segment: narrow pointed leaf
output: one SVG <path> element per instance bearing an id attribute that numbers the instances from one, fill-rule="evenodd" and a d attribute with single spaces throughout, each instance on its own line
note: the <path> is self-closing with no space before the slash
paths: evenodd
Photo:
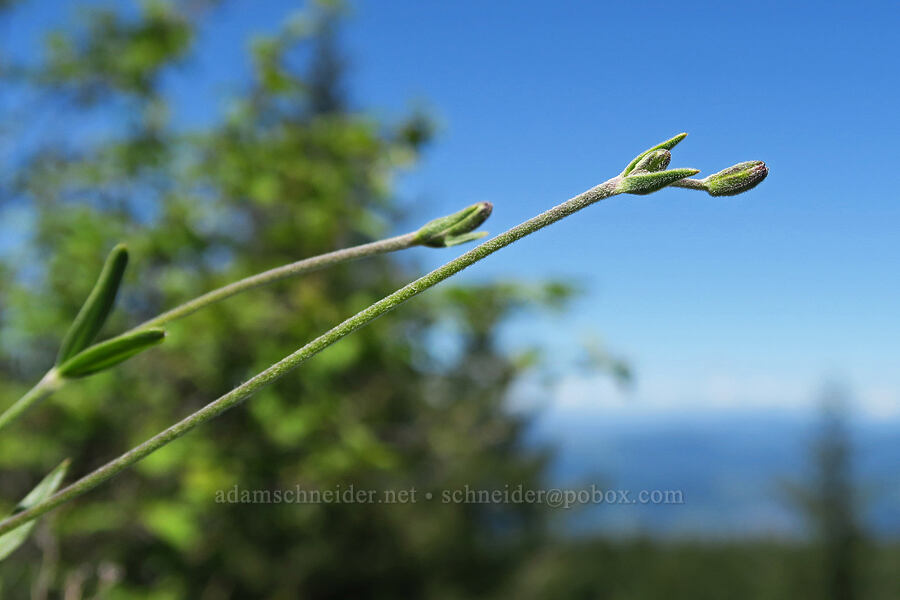
<path id="1" fill-rule="evenodd" d="M 17 514 L 49 498 L 60 486 L 65 476 L 69 463 L 68 458 L 47 475 L 16 507 L 12 514 Z M 0 537 L 0 562 L 14 551 L 26 540 L 36 521 L 31 521 L 5 534 Z"/>
<path id="2" fill-rule="evenodd" d="M 58 367 L 58 371 L 61 377 L 72 378 L 87 376 L 114 366 L 135 355 L 161 342 L 165 336 L 165 332 L 161 329 L 148 329 L 122 335 L 97 344 L 81 352 L 68 360 Z"/>
<path id="3" fill-rule="evenodd" d="M 57 358 L 56 365 L 61 364 L 87 347 L 92 343 L 103 326 L 114 304 L 117 293 L 128 262 L 128 252 L 124 244 L 118 244 L 109 254 L 99 277 L 93 289 L 73 322 L 62 343 Z"/>
<path id="4" fill-rule="evenodd" d="M 619 192 L 635 194 L 648 194 L 656 191 L 684 178 L 689 177 L 699 172 L 697 169 L 682 168 L 652 173 L 641 173 L 633 174 L 623 178 L 618 187 Z"/>
<path id="5" fill-rule="evenodd" d="M 647 155 L 656 150 L 670 150 L 687 136 L 687 133 L 680 133 L 674 137 L 659 144 L 643 152 L 634 158 L 620 175 L 627 175 L 633 171 L 638 163 L 642 159 Z"/>
<path id="6" fill-rule="evenodd" d="M 444 246 L 447 247 L 455 246 L 482 238 L 488 235 L 488 231 L 480 231 L 454 236 L 448 236 L 444 241 Z"/>

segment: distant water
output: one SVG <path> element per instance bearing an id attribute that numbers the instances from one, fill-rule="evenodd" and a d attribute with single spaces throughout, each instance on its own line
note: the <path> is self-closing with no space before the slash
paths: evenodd
<path id="1" fill-rule="evenodd" d="M 549 485 L 578 490 L 592 484 L 601 489 L 627 490 L 633 499 L 642 490 L 681 490 L 684 504 L 589 505 L 557 511 L 563 525 L 574 534 L 597 532 L 626 535 L 641 533 L 659 536 L 723 537 L 752 536 L 802 537 L 808 533 L 806 518 L 791 500 L 790 487 L 807 483 L 812 475 L 811 445 L 820 427 L 816 415 L 751 414 L 688 415 L 656 419 L 615 417 L 612 421 L 599 412 L 586 415 L 538 414 L 529 432 L 532 441 L 557 448 Z M 854 422 L 848 426 L 854 450 L 853 469 L 864 503 L 864 522 L 870 533 L 879 537 L 900 538 L 900 423 Z"/>

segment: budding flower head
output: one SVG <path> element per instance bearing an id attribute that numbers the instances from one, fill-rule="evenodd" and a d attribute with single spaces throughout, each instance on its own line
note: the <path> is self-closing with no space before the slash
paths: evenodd
<path id="1" fill-rule="evenodd" d="M 638 161 L 635 165 L 631 173 L 642 172 L 654 172 L 661 171 L 667 168 L 671 159 L 671 153 L 665 149 L 659 149 L 651 151 Z"/>
<path id="2" fill-rule="evenodd" d="M 736 195 L 752 189 L 766 178 L 769 170 L 763 161 L 749 161 L 737 164 L 724 170 L 709 176 L 702 180 L 708 193 L 713 196 L 721 196 Z"/>
<path id="3" fill-rule="evenodd" d="M 620 175 L 625 176 L 629 174 L 636 169 L 637 165 L 648 155 L 658 150 L 670 150 L 688 135 L 685 133 L 681 133 L 643 152 L 633 159 L 626 167 Z"/>
<path id="4" fill-rule="evenodd" d="M 492 211 L 492 204 L 488 202 L 480 202 L 467 207 L 451 215 L 432 220 L 421 227 L 416 234 L 416 240 L 419 244 L 431 247 L 445 247 L 454 246 L 486 236 L 488 232 L 474 232 L 490 215 Z"/>

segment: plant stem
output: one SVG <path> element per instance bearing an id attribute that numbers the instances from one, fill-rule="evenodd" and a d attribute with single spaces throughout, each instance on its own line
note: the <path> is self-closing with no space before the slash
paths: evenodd
<path id="1" fill-rule="evenodd" d="M 245 278 L 216 289 L 184 303 L 145 322 L 130 331 L 135 331 L 158 327 L 191 314 L 205 307 L 239 293 L 277 281 L 350 260 L 387 253 L 419 245 L 416 231 L 402 235 L 323 254 L 271 269 Z M 58 377 L 53 369 L 28 392 L 0 415 L 0 430 L 37 402 L 45 398 L 67 383 L 67 378 Z"/>
<path id="2" fill-rule="evenodd" d="M 62 385 L 64 380 L 57 375 L 55 369 L 50 369 L 40 381 L 36 384 L 24 395 L 12 405 L 0 414 L 0 430 L 33 405 L 51 394 Z"/>
<path id="3" fill-rule="evenodd" d="M 32 507 L 0 522 L 0 534 L 5 533 L 91 490 L 160 448 L 238 404 L 262 388 L 272 383 L 317 353 L 402 303 L 499 250 L 532 233 L 599 201 L 621 192 L 616 190 L 622 176 L 617 176 L 502 233 L 405 286 L 351 317 L 239 386 L 189 416 Z"/>
<path id="4" fill-rule="evenodd" d="M 404 249 L 417 245 L 416 232 L 406 234 L 312 257 L 265 271 L 245 278 L 206 293 L 161 314 L 132 329 L 134 330 L 157 327 L 189 315 L 209 305 L 239 293 L 287 278 L 295 276 L 342 262 Z"/>
<path id="5" fill-rule="evenodd" d="M 707 184 L 700 180 L 688 178 L 684 178 L 670 185 L 673 187 L 677 187 L 696 190 L 705 191 L 707 190 Z"/>

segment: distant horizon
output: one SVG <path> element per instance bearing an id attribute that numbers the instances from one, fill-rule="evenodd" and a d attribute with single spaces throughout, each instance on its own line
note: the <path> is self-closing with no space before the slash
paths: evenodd
<path id="1" fill-rule="evenodd" d="M 813 444 L 821 424 L 818 417 L 778 414 L 737 415 L 724 411 L 697 418 L 665 419 L 640 419 L 629 413 L 626 419 L 592 420 L 572 414 L 568 420 L 538 419 L 530 424 L 530 444 L 555 450 L 546 484 L 567 490 L 582 490 L 593 484 L 604 490 L 626 490 L 631 502 L 641 490 L 679 491 L 683 504 L 585 504 L 557 510 L 554 517 L 563 520 L 569 535 L 642 535 L 679 539 L 761 539 L 806 540 L 811 534 L 804 513 L 790 503 L 784 485 L 809 483 Z M 866 535 L 883 540 L 900 540 L 900 482 L 895 469 L 900 460 L 900 428 L 877 422 L 857 421 L 850 418 L 847 425 L 852 449 L 852 477 L 863 498 L 862 517 Z"/>
<path id="2" fill-rule="evenodd" d="M 808 382 L 796 381 L 791 385 L 772 379 L 741 381 L 710 377 L 700 385 L 667 388 L 664 381 L 651 382 L 655 387 L 641 381 L 639 370 L 635 383 L 627 388 L 618 385 L 607 375 L 573 375 L 564 377 L 548 388 L 526 378 L 511 393 L 510 405 L 515 409 L 534 410 L 545 418 L 595 418 L 599 421 L 641 422 L 657 420 L 662 423 L 728 418 L 738 419 L 745 416 L 808 419 L 820 415 L 822 390 L 834 380 L 824 378 Z M 843 383 L 847 396 L 846 412 L 851 421 L 900 428 L 900 407 L 894 404 L 889 390 L 859 388 Z"/>

